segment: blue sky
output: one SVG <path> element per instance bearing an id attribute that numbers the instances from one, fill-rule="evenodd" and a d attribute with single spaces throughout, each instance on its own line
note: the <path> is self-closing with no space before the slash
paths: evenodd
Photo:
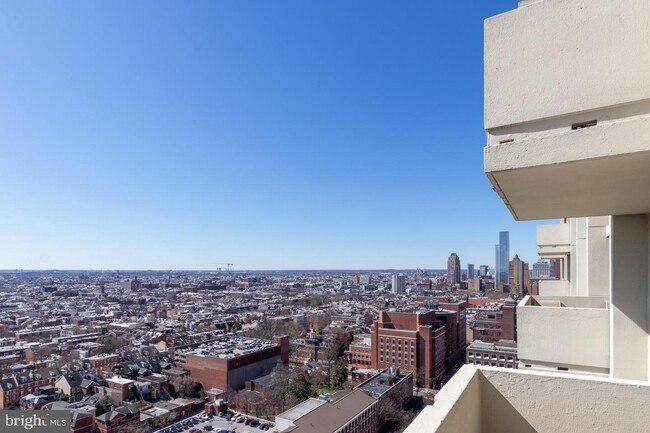
<path id="1" fill-rule="evenodd" d="M 511 253 L 535 261 L 535 222 L 515 222 L 483 174 L 483 19 L 516 7 L 516 0 L 455 2 L 299 1 L 95 2 L 3 2 L 0 11 L 0 268 L 123 269 L 212 269 L 227 261 L 239 269 L 442 268 L 452 250 L 460 255 L 462 263 L 492 264 L 499 230 L 510 230 Z"/>

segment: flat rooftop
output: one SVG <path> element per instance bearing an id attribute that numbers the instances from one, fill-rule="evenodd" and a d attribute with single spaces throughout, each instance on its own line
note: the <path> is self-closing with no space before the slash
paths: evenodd
<path id="1" fill-rule="evenodd" d="M 374 399 L 379 397 L 401 382 L 411 374 L 399 371 L 391 377 L 387 369 L 386 369 L 356 387 L 355 389 L 363 390 L 369 393 Z"/>
<path id="2" fill-rule="evenodd" d="M 249 338 L 224 336 L 218 340 L 203 344 L 195 348 L 183 349 L 179 350 L 178 353 L 188 355 L 217 357 L 227 359 L 251 353 L 270 348 L 276 345 L 269 340 L 265 340 Z"/>

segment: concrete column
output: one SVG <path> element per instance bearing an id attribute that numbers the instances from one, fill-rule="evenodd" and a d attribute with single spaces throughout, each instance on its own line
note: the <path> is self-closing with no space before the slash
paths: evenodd
<path id="1" fill-rule="evenodd" d="M 610 375 L 615 378 L 648 381 L 648 278 L 649 256 L 648 252 L 649 238 L 648 215 L 626 215 L 624 216 L 613 216 L 611 220 L 611 294 Z"/>
<path id="2" fill-rule="evenodd" d="M 609 259 L 609 254 L 610 250 L 606 227 L 609 223 L 609 217 L 589 217 L 587 227 L 587 258 L 586 262 L 587 268 L 587 296 L 609 296 L 610 290 Z"/>
<path id="3" fill-rule="evenodd" d="M 577 296 L 588 296 L 587 260 L 587 218 L 581 217 L 583 218 L 576 218 L 576 254 L 574 257 L 574 262 L 576 267 L 575 278 Z"/>

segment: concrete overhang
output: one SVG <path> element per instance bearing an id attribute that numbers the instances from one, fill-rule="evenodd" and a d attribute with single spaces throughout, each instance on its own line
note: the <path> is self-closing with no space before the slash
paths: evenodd
<path id="1" fill-rule="evenodd" d="M 542 136 L 540 134 L 505 143 L 487 145 L 484 151 L 485 161 L 485 171 L 494 188 L 517 220 L 548 219 L 555 218 L 650 213 L 650 195 L 644 193 L 650 186 L 650 115 L 626 120 L 606 121 L 584 129 L 572 130 L 570 126 L 556 133 Z"/>
<path id="2" fill-rule="evenodd" d="M 643 213 L 650 213 L 650 196 L 643 193 L 650 184 L 650 84 L 650 27 L 648 21 L 650 2 L 626 0 L 613 2 L 609 0 L 545 0 L 521 2 L 519 8 L 485 20 L 485 127 L 488 145 L 485 149 L 485 171 L 495 189 L 517 220 Z"/>

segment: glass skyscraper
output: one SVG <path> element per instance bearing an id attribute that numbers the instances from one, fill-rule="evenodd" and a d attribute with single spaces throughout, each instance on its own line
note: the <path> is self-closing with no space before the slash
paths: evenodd
<path id="1" fill-rule="evenodd" d="M 505 231 L 506 232 L 499 232 L 499 243 L 496 247 L 496 276 L 497 278 L 496 282 L 497 288 L 501 282 L 505 285 L 509 284 L 509 232 Z"/>

